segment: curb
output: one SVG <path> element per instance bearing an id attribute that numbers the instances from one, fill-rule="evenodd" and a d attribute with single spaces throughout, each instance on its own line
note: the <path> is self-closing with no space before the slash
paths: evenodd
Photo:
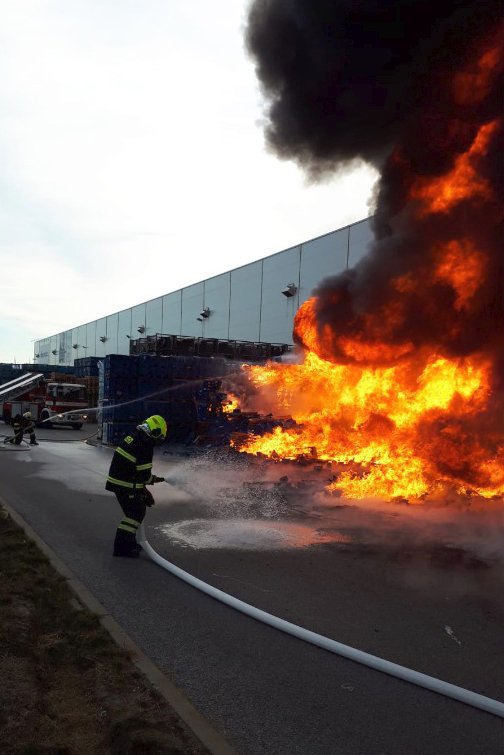
<path id="1" fill-rule="evenodd" d="M 80 603 L 98 618 L 101 624 L 120 648 L 127 651 L 133 663 L 165 700 L 211 755 L 239 755 L 222 736 L 221 736 L 163 672 L 150 660 L 80 580 L 78 580 L 68 567 L 40 537 L 27 522 L 0 497 L 0 504 L 13 520 L 38 547 L 47 558 L 52 566 L 65 581 Z"/>

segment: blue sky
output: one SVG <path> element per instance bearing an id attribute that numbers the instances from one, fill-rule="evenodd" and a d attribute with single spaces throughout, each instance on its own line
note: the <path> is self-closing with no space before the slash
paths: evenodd
<path id="1" fill-rule="evenodd" d="M 265 151 L 262 126 L 264 106 L 251 61 L 243 49 L 243 31 L 248 3 L 237 0 L 169 0 L 0 0 L 2 23 L 0 29 L 0 241 L 3 274 L 0 281 L 0 362 L 32 362 L 34 339 L 62 331 L 246 263 L 367 216 L 374 174 L 366 165 L 357 166 L 319 185 L 308 185 L 299 168 Z"/>

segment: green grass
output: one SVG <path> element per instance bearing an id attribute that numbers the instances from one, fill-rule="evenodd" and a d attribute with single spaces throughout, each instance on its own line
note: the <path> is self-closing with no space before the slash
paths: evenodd
<path id="1" fill-rule="evenodd" d="M 12 520 L 4 510 L 0 508 L 0 680 L 0 753 L 12 755 L 163 755 L 179 753 L 201 755 L 206 752 L 164 700 L 136 669 L 127 653 L 116 645 L 95 616 L 81 606 L 67 585 L 36 546 Z"/>

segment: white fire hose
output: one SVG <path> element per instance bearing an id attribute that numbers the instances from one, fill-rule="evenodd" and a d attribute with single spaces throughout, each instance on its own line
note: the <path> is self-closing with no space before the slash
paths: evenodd
<path id="1" fill-rule="evenodd" d="M 466 704 L 504 719 L 504 703 L 415 671 L 356 649 L 291 623 L 244 602 L 206 583 L 181 569 L 159 555 L 146 540 L 143 523 L 139 530 L 139 538 L 145 553 L 157 564 L 177 577 L 210 596 L 259 621 L 307 642 L 366 666 Z"/>

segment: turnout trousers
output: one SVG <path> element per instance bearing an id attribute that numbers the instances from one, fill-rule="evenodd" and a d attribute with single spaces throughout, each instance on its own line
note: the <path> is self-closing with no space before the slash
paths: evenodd
<path id="1" fill-rule="evenodd" d="M 115 494 L 124 514 L 123 518 L 119 524 L 116 533 L 114 544 L 114 555 L 129 555 L 134 552 L 138 552 L 140 548 L 136 541 L 136 533 L 145 516 L 146 510 L 145 500 L 143 490 L 139 490 L 135 492 L 119 492 L 115 491 Z"/>
<path id="2" fill-rule="evenodd" d="M 13 443 L 16 445 L 20 445 L 22 442 L 24 433 L 23 428 L 18 428 L 20 429 L 15 429 L 15 433 L 14 437 L 11 441 L 11 443 Z"/>
<path id="3" fill-rule="evenodd" d="M 23 437 L 26 431 L 22 428 L 18 429 L 15 429 L 15 433 L 13 438 L 11 438 L 9 442 L 20 446 L 23 440 Z M 30 434 L 30 445 L 38 445 L 35 434 L 33 431 Z"/>

